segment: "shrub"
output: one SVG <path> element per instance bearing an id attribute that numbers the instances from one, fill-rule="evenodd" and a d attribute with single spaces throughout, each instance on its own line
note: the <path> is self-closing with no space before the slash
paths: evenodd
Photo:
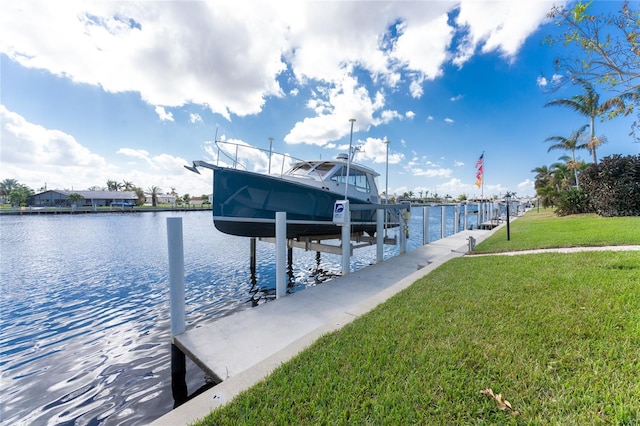
<path id="1" fill-rule="evenodd" d="M 598 214 L 605 217 L 622 216 L 640 216 L 640 155 L 630 155 L 625 157 L 616 154 L 602 159 L 599 164 L 591 164 L 580 174 L 581 190 L 587 194 L 590 208 Z"/>
<path id="2" fill-rule="evenodd" d="M 557 200 L 556 215 L 563 216 L 574 214 L 591 213 L 594 212 L 590 206 L 588 194 L 582 189 L 571 188 L 571 189 L 566 190 L 559 193 Z"/>

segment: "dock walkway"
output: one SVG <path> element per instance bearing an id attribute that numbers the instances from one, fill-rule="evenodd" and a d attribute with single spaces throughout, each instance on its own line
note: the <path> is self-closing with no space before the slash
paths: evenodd
<path id="1" fill-rule="evenodd" d="M 212 409 L 225 403 L 266 376 L 281 364 L 287 361 L 311 344 L 322 335 L 338 329 L 372 309 L 448 260 L 465 254 L 469 247 L 469 237 L 473 237 L 479 243 L 494 232 L 486 230 L 467 230 L 434 242 L 314 287 L 297 292 L 248 310 L 242 311 L 196 328 L 190 329 L 174 338 L 174 343 L 208 374 L 223 381 L 219 384 L 156 420 L 154 425 L 173 425 L 188 424 L 207 415 Z"/>

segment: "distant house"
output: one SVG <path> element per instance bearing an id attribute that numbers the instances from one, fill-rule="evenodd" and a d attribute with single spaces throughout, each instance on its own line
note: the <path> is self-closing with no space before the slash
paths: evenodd
<path id="1" fill-rule="evenodd" d="M 190 204 L 194 206 L 201 206 L 205 204 L 205 203 L 209 203 L 210 204 L 212 199 L 212 195 L 208 195 L 207 198 L 197 197 L 192 197 L 190 200 Z"/>
<path id="2" fill-rule="evenodd" d="M 124 191 L 79 191 L 57 190 L 48 190 L 28 197 L 28 205 L 36 207 L 44 207 L 71 206 L 69 198 L 71 194 L 78 194 L 84 198 L 75 203 L 77 207 L 88 206 L 109 206 L 113 203 L 122 205 L 130 204 L 135 205 L 138 199 L 136 192 Z"/>
<path id="3" fill-rule="evenodd" d="M 158 204 L 174 204 L 176 200 L 176 196 L 175 195 L 167 194 L 156 194 Z M 148 204 L 152 204 L 152 195 L 148 193 L 145 193 L 145 203 Z"/>

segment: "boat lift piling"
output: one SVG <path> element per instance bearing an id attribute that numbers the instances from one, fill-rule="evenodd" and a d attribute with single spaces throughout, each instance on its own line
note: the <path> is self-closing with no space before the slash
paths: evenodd
<path id="1" fill-rule="evenodd" d="M 376 209 L 376 243 L 377 247 L 376 254 L 376 263 L 379 263 L 383 261 L 384 243 L 384 229 L 385 211 L 382 209 Z"/>
<path id="2" fill-rule="evenodd" d="M 351 226 L 349 202 L 345 201 L 346 206 L 344 210 L 344 221 L 341 225 L 341 243 L 342 253 L 341 274 L 344 276 L 350 272 L 350 261 L 352 248 L 351 247 Z"/>
<path id="3" fill-rule="evenodd" d="M 468 204 L 465 204 L 464 207 L 464 224 L 463 228 L 464 230 L 468 229 Z"/>
<path id="4" fill-rule="evenodd" d="M 422 244 L 425 245 L 429 243 L 429 216 L 430 210 L 428 206 L 424 206 L 426 207 L 423 207 L 423 235 Z"/>
<path id="5" fill-rule="evenodd" d="M 188 390 L 186 382 L 186 355 L 174 344 L 174 336 L 185 332 L 185 294 L 183 234 L 181 217 L 167 218 L 167 231 L 169 266 L 170 298 L 170 319 L 171 341 L 171 377 L 172 393 L 174 401 L 174 407 L 180 405 L 188 399 Z"/>
<path id="6" fill-rule="evenodd" d="M 287 287 L 286 284 L 286 252 L 287 248 L 286 223 L 286 212 L 276 212 L 276 228 L 275 232 L 276 236 L 275 238 L 276 242 L 276 299 L 285 296 Z"/>
<path id="7" fill-rule="evenodd" d="M 256 267 L 256 239 L 257 238 L 254 237 L 250 238 L 250 270 L 254 273 L 255 273 Z"/>

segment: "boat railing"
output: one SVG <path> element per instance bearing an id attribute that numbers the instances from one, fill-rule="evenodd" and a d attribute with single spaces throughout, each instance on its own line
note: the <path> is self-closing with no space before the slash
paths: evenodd
<path id="1" fill-rule="evenodd" d="M 267 161 L 266 172 L 269 175 L 282 178 L 289 169 L 296 163 L 302 163 L 308 165 L 318 177 L 324 187 L 324 176 L 318 171 L 314 169 L 312 164 L 306 161 L 287 154 L 261 148 L 250 145 L 233 142 L 216 140 L 215 144 L 218 149 L 217 161 L 217 165 L 219 165 L 221 154 L 231 162 L 231 167 L 235 169 L 240 168 L 248 171 L 251 169 L 242 161 L 251 162 L 258 166 L 264 166 L 263 162 Z M 273 173 L 274 169 L 279 166 L 280 170 Z M 274 159 L 281 164 L 272 164 Z M 233 153 L 229 153 L 230 149 Z"/>

